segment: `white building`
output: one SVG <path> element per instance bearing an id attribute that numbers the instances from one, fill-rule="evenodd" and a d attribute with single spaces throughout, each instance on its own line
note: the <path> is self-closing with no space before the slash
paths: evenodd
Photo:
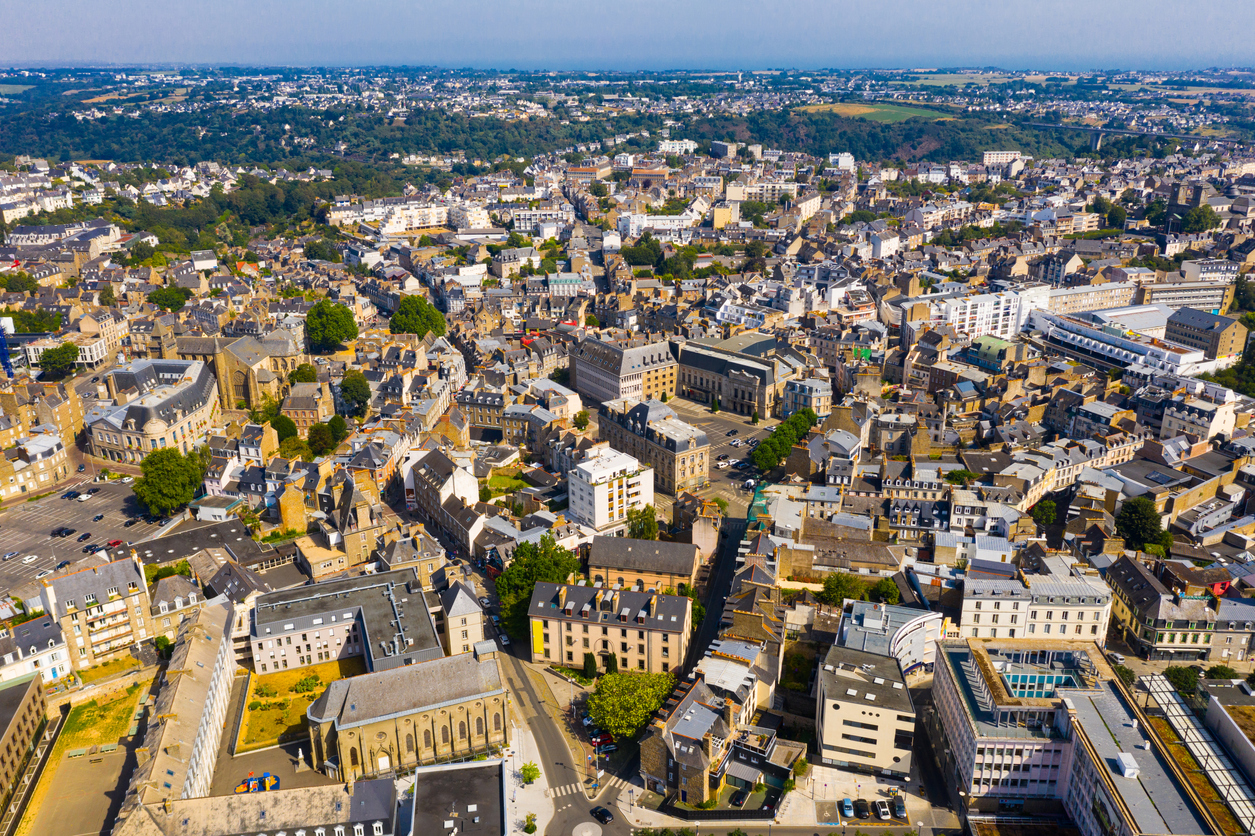
<path id="1" fill-rule="evenodd" d="M 696 142 L 688 139 L 676 140 L 664 139 L 659 142 L 659 152 L 663 154 L 692 154 L 696 152 L 698 146 Z"/>
<path id="2" fill-rule="evenodd" d="M 45 682 L 50 682 L 70 672 L 69 655 L 61 628 L 55 620 L 47 617 L 39 617 L 9 628 L 0 626 L 0 652 L 4 661 L 0 668 L 0 682 L 7 682 L 38 671 Z"/>
<path id="3" fill-rule="evenodd" d="M 652 467 L 642 465 L 635 457 L 612 449 L 601 449 L 598 454 L 578 464 L 569 474 L 569 514 L 573 521 L 596 530 L 599 534 L 622 536 L 627 528 L 627 512 L 654 503 L 654 472 Z"/>
<path id="4" fill-rule="evenodd" d="M 911 771 L 915 716 L 913 705 L 896 658 L 833 645 L 829 650 L 818 674 L 815 720 L 820 756 L 824 763 L 852 771 L 906 778 Z"/>

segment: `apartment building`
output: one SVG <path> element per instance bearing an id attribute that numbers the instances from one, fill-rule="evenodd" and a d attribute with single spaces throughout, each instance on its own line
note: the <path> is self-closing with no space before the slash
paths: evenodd
<path id="1" fill-rule="evenodd" d="M 53 433 L 35 435 L 22 439 L 0 459 L 0 499 L 16 498 L 24 494 L 35 494 L 47 489 L 68 477 L 70 472 L 66 449 L 61 436 Z"/>
<path id="2" fill-rule="evenodd" d="M 1120 556 L 1108 571 L 1106 580 L 1113 592 L 1113 618 L 1124 642 L 1142 657 L 1152 660 L 1192 661 L 1210 659 L 1213 634 L 1217 628 L 1217 611 L 1211 607 L 1211 596 L 1205 593 L 1189 594 L 1189 590 L 1174 591 L 1164 584 L 1148 566 L 1127 556 Z"/>
<path id="3" fill-rule="evenodd" d="M 642 403 L 634 399 L 626 398 L 602 403 L 598 425 L 598 433 L 601 440 L 607 441 L 614 450 L 626 453 L 654 469 L 656 489 L 675 495 L 685 490 L 697 489 L 709 483 L 710 442 L 705 432 L 680 420 L 676 412 L 657 399 Z"/>
<path id="4" fill-rule="evenodd" d="M 686 597 L 600 586 L 545 583 L 537 583 L 528 609 L 531 661 L 580 668 L 587 652 L 598 658 L 598 668 L 605 669 L 609 657 L 614 657 L 620 671 L 668 672 L 683 665 L 692 628 L 692 600 Z"/>
<path id="5" fill-rule="evenodd" d="M 327 581 L 318 584 L 269 593 L 256 598 L 249 639 L 255 671 L 262 673 L 314 665 L 353 656 L 363 656 L 368 670 L 386 670 L 442 657 L 443 652 L 436 628 L 423 596 L 422 584 L 413 568 Z"/>
<path id="6" fill-rule="evenodd" d="M 654 504 L 654 471 L 630 455 L 611 449 L 597 449 L 569 472 L 569 515 L 572 521 L 591 528 L 601 535 L 622 535 L 627 526 L 627 511 Z"/>
<path id="7" fill-rule="evenodd" d="M 132 646 L 155 634 L 151 622 L 149 597 L 141 564 L 133 551 L 131 557 L 72 573 L 45 578 L 37 600 L 27 602 L 29 612 L 34 605 L 57 621 L 69 647 L 70 661 L 74 670 L 84 670 L 128 653 Z"/>
<path id="8" fill-rule="evenodd" d="M 1182 261 L 1180 271 L 1187 281 L 1194 282 L 1210 282 L 1224 284 L 1232 284 L 1236 279 L 1239 273 L 1239 263 L 1225 259 L 1195 259 Z"/>
<path id="9" fill-rule="evenodd" d="M 825 379 L 811 378 L 803 380 L 790 380 L 785 383 L 780 408 L 781 417 L 787 417 L 802 409 L 810 409 L 822 420 L 832 412 L 833 388 L 831 382 Z"/>
<path id="10" fill-rule="evenodd" d="M 209 795 L 236 669 L 231 637 L 231 625 L 234 612 L 230 601 L 224 597 L 216 599 L 184 621 L 179 629 L 169 665 L 156 698 L 156 705 L 148 724 L 141 753 L 122 806 L 124 810 L 176 799 L 205 797 Z"/>
<path id="11" fill-rule="evenodd" d="M 132 463 L 140 462 L 148 452 L 169 447 L 187 453 L 201 441 L 207 428 L 217 422 L 220 415 L 217 380 L 210 367 L 202 361 L 168 360 L 137 360 L 106 373 L 104 380 L 111 402 L 99 402 L 85 417 L 93 455 L 113 461 Z"/>
<path id="12" fill-rule="evenodd" d="M 916 715 L 898 660 L 894 657 L 836 645 L 829 648 L 818 673 L 815 725 L 822 762 L 850 771 L 906 778 L 911 772 Z"/>
<path id="13" fill-rule="evenodd" d="M 1058 314 L 1072 314 L 1095 310 L 1123 307 L 1131 305 L 1138 290 L 1138 285 L 1132 282 L 1122 281 L 1070 287 L 1052 287 L 1049 293 L 1048 310 Z"/>
<path id="14" fill-rule="evenodd" d="M 944 779 L 953 789 L 952 800 L 972 814 L 1069 816 L 1083 836 L 1109 836 L 1113 834 L 1203 834 L 1212 832 L 1172 765 L 1158 738 L 1144 733 L 1145 718 L 1119 685 L 1097 646 L 1086 642 L 997 641 L 941 641 L 932 692 L 936 709 L 926 722 Z"/>
<path id="15" fill-rule="evenodd" d="M 1112 610 L 1112 594 L 1098 578 L 1088 579 L 1022 574 L 1013 579 L 968 579 L 964 584 L 959 630 L 962 637 L 995 639 L 1000 638 L 1061 637 L 1104 645 Z"/>
<path id="16" fill-rule="evenodd" d="M 34 749 L 36 739 L 43 727 L 46 719 L 46 709 L 43 680 L 38 674 L 31 674 L 0 684 L 0 728 L 4 729 L 0 740 L 0 801 L 7 805 Z"/>
<path id="17" fill-rule="evenodd" d="M 1172 309 L 1187 307 L 1219 315 L 1230 309 L 1233 301 L 1234 285 L 1207 281 L 1182 281 L 1148 284 L 1142 284 L 1134 300 L 1134 304 L 1148 304 L 1164 305 Z"/>
<path id="18" fill-rule="evenodd" d="M 649 341 L 640 338 L 620 341 L 585 340 L 569 351 L 572 388 L 593 402 L 604 402 L 627 398 L 643 401 L 674 396 L 676 392 L 677 364 L 666 342 L 661 340 Z"/>
<path id="19" fill-rule="evenodd" d="M 1204 350 L 1206 358 L 1220 360 L 1227 365 L 1240 359 L 1247 342 L 1248 330 L 1239 320 L 1208 312 L 1186 307 L 1179 309 L 1168 318 L 1164 335 L 1167 340 L 1196 349 Z"/>
<path id="20" fill-rule="evenodd" d="M 45 682 L 51 682 L 71 671 L 69 652 L 59 625 L 55 620 L 46 616 L 9 627 L 0 627 L 0 681 L 5 682 L 24 677 L 29 674 L 39 673 Z"/>

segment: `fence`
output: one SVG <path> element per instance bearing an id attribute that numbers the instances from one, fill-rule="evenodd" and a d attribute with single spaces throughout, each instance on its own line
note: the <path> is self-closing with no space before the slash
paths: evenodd
<path id="1" fill-rule="evenodd" d="M 687 821 L 768 821 L 773 820 L 776 813 L 776 808 L 744 811 L 740 810 L 692 810 L 680 807 L 675 803 L 675 795 L 666 798 L 659 807 L 659 812 Z"/>
<path id="2" fill-rule="evenodd" d="M 246 671 L 243 689 L 240 698 L 238 709 L 235 716 L 234 730 L 230 738 L 231 742 L 229 747 L 230 753 L 233 757 L 237 755 L 237 751 L 240 745 L 239 737 L 242 730 L 242 725 L 243 715 L 246 709 L 252 673 L 251 671 Z"/>

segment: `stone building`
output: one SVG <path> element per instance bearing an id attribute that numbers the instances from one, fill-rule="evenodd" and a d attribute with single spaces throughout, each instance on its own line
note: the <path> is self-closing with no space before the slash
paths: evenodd
<path id="1" fill-rule="evenodd" d="M 70 648 L 70 660 L 75 670 L 84 670 L 129 653 L 131 647 L 156 634 L 151 621 L 149 597 L 142 568 L 133 550 L 132 557 L 62 575 L 55 575 L 44 580 L 38 599 L 26 602 L 28 612 L 38 608 L 56 619 Z"/>
<path id="2" fill-rule="evenodd" d="M 645 400 L 666 396 L 671 397 L 676 393 L 677 365 L 665 341 L 648 341 L 646 337 L 638 337 L 630 340 L 614 341 L 587 339 L 569 351 L 569 364 L 572 388 L 593 402 L 602 402 L 626 398 Z"/>
<path id="3" fill-rule="evenodd" d="M 335 779 L 348 782 L 409 767 L 497 752 L 509 745 L 507 707 L 508 700 L 494 653 L 466 653 L 335 681 L 307 709 L 311 756 L 315 767 Z"/>
<path id="4" fill-rule="evenodd" d="M 697 489 L 709 483 L 710 442 L 705 432 L 680 420 L 676 412 L 657 399 L 642 403 L 629 397 L 602 403 L 598 425 L 600 439 L 608 442 L 612 448 L 631 455 L 641 462 L 654 468 L 656 488 L 673 495 L 685 490 Z"/>
<path id="5" fill-rule="evenodd" d="M 310 427 L 316 423 L 327 423 L 335 414 L 334 399 L 331 392 L 330 384 L 325 382 L 299 383 L 293 384 L 281 407 L 281 414 L 291 419 L 302 435 L 306 435 Z"/>
<path id="6" fill-rule="evenodd" d="M 218 385 L 210 369 L 199 361 L 167 360 L 138 360 L 112 370 L 103 378 L 112 403 L 98 403 L 87 419 L 92 455 L 113 461 L 133 463 L 141 461 L 151 451 L 169 447 L 187 453 L 200 443 L 207 428 L 216 422 L 219 416 Z"/>
<path id="7" fill-rule="evenodd" d="M 46 709 L 42 678 L 37 672 L 0 684 L 0 729 L 4 729 L 0 741 L 0 800 L 8 800 L 17 787 L 17 783 L 32 752 L 37 734 L 43 727 L 46 716 Z"/>

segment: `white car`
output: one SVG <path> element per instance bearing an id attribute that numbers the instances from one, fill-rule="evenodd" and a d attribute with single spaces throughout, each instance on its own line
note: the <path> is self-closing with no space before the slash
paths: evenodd
<path id="1" fill-rule="evenodd" d="M 54 574 L 53 569 L 46 569 L 39 572 L 35 577 L 37 579 L 41 579 L 45 578 Z"/>
<path id="2" fill-rule="evenodd" d="M 508 646 L 511 644 L 509 636 L 503 633 L 499 636 L 502 646 Z"/>
<path id="3" fill-rule="evenodd" d="M 21 562 L 24 564 L 29 564 L 34 562 L 39 559 L 39 556 L 35 554 L 31 554 L 23 558 Z"/>
<path id="4" fill-rule="evenodd" d="M 78 502 L 85 502 L 91 499 L 91 494 L 83 493 L 77 499 Z"/>
<path id="5" fill-rule="evenodd" d="M 129 484 L 133 482 L 134 478 L 130 476 L 125 476 L 119 481 L 123 484 Z"/>

